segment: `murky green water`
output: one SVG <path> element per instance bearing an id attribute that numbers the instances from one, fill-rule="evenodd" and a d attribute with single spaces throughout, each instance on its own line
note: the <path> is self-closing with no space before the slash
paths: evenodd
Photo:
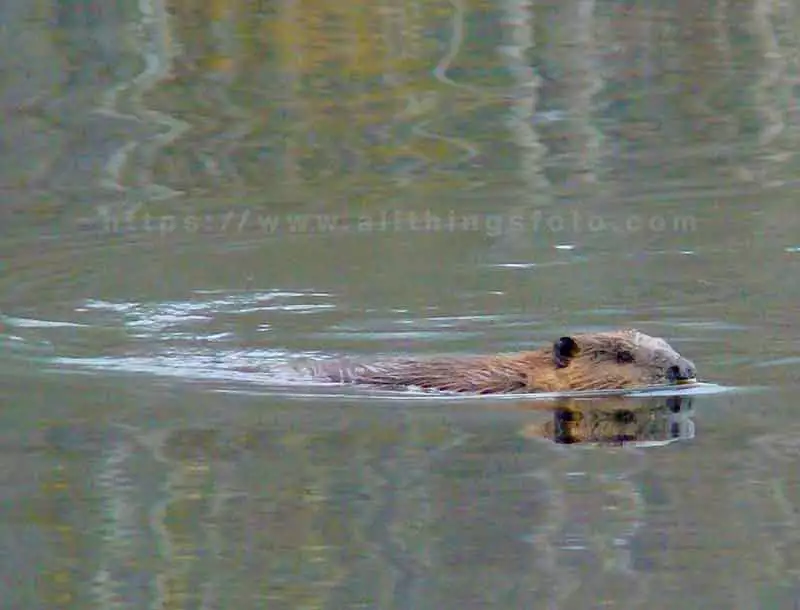
<path id="1" fill-rule="evenodd" d="M 0 130 L 0 412 L 2 597 L 12 608 L 685 608 L 794 608 L 800 601 L 798 350 L 800 231 L 796 193 L 800 132 L 797 96 L 800 12 L 791 2 L 706 3 L 454 1 L 415 2 L 74 1 L 14 2 L 0 6 L 3 126 Z M 399 395 L 278 380 L 272 372 L 293 358 L 335 355 L 483 353 L 529 349 L 571 332 L 624 326 L 664 337 L 697 364 L 706 386 L 683 397 L 561 402 Z"/>

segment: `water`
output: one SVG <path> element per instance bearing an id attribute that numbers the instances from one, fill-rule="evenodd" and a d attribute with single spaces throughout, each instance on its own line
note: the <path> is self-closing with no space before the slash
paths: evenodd
<path id="1" fill-rule="evenodd" d="M 324 3 L 167 2 L 109 3 L 63 1 L 49 4 L 8 2 L 3 5 L 0 174 L 0 431 L 4 602 L 11 608 L 596 608 L 793 608 L 800 602 L 797 461 L 798 324 L 800 233 L 796 196 L 798 10 L 788 3 L 653 7 L 647 3 L 532 2 Z M 663 337 L 697 364 L 703 385 L 670 395 L 585 399 L 469 398 L 393 393 L 275 379 L 272 371 L 294 358 L 514 351 L 547 344 L 565 333 L 625 326 Z"/>

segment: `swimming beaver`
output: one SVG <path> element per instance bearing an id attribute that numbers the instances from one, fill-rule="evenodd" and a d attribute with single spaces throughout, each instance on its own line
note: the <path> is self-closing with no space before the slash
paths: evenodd
<path id="1" fill-rule="evenodd" d="M 622 389 L 669 384 L 692 383 L 696 376 L 694 364 L 680 355 L 663 339 L 652 337 L 632 328 L 610 332 L 590 333 L 561 337 L 551 347 L 534 351 L 487 356 L 416 359 L 395 358 L 369 363 L 361 363 L 339 360 L 314 362 L 310 365 L 312 377 L 328 381 L 373 385 L 393 388 L 410 387 L 476 394 L 577 391 Z"/>

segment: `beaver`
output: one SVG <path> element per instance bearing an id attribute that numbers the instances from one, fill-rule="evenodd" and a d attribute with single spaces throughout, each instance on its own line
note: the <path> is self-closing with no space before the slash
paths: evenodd
<path id="1" fill-rule="evenodd" d="M 617 390 L 659 385 L 693 383 L 696 379 L 695 365 L 683 357 L 663 339 L 650 336 L 635 329 L 623 329 L 614 331 L 587 333 L 561 337 L 551 347 L 524 352 L 483 356 L 415 359 L 394 358 L 368 363 L 361 363 L 344 360 L 317 361 L 310 364 L 310 374 L 316 379 L 334 382 L 364 384 L 394 389 L 411 387 L 461 393 L 485 394 Z"/>

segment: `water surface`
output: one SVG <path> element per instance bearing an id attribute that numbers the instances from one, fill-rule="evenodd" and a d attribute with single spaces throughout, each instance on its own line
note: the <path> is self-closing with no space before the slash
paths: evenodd
<path id="1" fill-rule="evenodd" d="M 207 2 L 144 0 L 128 3 L 60 0 L 47 3 L 6 2 L 3 8 L 0 155 L 0 437 L 4 598 L 13 608 L 597 608 L 792 608 L 800 602 L 797 471 L 800 231 L 796 197 L 798 12 L 791 3 L 711 3 L 657 7 L 645 2 Z M 402 395 L 300 383 L 276 385 L 269 371 L 293 358 L 488 353 L 544 346 L 564 334 L 625 326 L 663 337 L 696 363 L 707 392 L 578 402 Z"/>

